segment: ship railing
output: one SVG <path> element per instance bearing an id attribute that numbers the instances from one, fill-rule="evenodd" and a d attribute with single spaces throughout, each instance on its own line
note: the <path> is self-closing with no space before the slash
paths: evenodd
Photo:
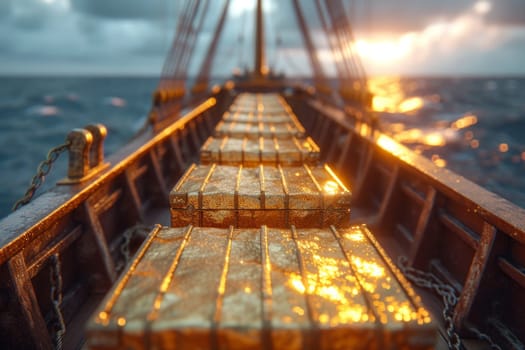
<path id="1" fill-rule="evenodd" d="M 139 134 L 120 150 L 105 160 L 109 165 L 83 182 L 73 181 L 54 187 L 0 221 L 0 324 L 8 326 L 0 328 L 0 344 L 19 348 L 25 341 L 28 348 L 49 349 L 57 346 L 56 334 L 62 332 L 66 323 L 65 348 L 77 346 L 68 343 L 69 323 L 75 316 L 87 317 L 96 303 L 86 301 L 100 299 L 117 277 L 118 272 L 126 263 L 126 251 L 129 258 L 129 244 L 140 244 L 140 237 L 132 237 L 133 229 L 159 222 L 169 223 L 169 215 L 167 211 L 169 190 L 185 170 L 197 157 L 200 146 L 211 133 L 233 97 L 228 89 L 220 89 L 172 124 L 161 130 L 148 129 Z M 30 336 L 21 334 L 19 330 L 29 330 Z M 81 332 L 80 328 L 76 333 L 76 340 Z"/>
<path id="2" fill-rule="evenodd" d="M 504 348 L 523 348 L 525 329 L 522 315 L 525 305 L 525 210 L 445 168 L 438 167 L 430 160 L 414 152 L 377 130 L 374 119 L 367 116 L 365 111 L 355 109 L 343 111 L 318 102 L 303 91 L 299 90 L 289 95 L 287 99 L 305 127 L 324 153 L 320 155 L 337 170 L 339 176 L 350 184 L 354 195 L 352 216 L 355 220 L 368 223 L 393 258 L 405 256 L 410 267 L 430 272 L 452 287 L 459 297 L 453 312 L 454 327 L 461 332 L 463 337 L 477 337 L 468 330 L 474 327 L 489 335 Z M 434 305 L 441 303 L 437 296 L 429 295 Z"/>

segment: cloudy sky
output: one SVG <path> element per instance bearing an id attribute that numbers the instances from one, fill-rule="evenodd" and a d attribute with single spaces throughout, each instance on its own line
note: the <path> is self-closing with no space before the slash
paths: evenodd
<path id="1" fill-rule="evenodd" d="M 0 0 L 0 75 L 13 74 L 66 74 L 159 75 L 183 1 L 157 0 Z M 357 49 L 369 74 L 486 75 L 525 75 L 525 0 L 355 0 L 347 1 L 348 11 L 354 23 Z M 299 48 L 301 40 L 295 29 L 295 20 L 291 15 L 290 0 L 265 0 L 267 11 L 268 62 L 280 70 L 291 71 L 297 74 L 307 73 L 305 54 Z M 235 67 L 251 63 L 248 51 L 252 48 L 249 40 L 253 31 L 253 0 L 233 0 L 233 5 L 216 64 L 224 72 L 228 73 Z M 222 0 L 212 0 L 203 33 L 195 48 L 197 54 L 204 52 L 219 14 Z M 319 54 L 328 72 L 333 73 L 327 49 L 321 48 Z M 197 72 L 199 64 L 195 59 L 190 72 Z M 306 7 L 313 2 L 309 0 L 300 0 Z M 312 9 L 305 8 L 305 13 L 313 13 Z"/>

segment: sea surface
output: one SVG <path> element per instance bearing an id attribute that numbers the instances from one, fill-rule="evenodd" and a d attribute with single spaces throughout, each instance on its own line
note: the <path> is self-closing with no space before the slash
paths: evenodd
<path id="1" fill-rule="evenodd" d="M 375 94 L 374 105 L 382 129 L 407 146 L 428 157 L 438 166 L 445 166 L 471 180 L 525 208 L 525 78 L 389 78 L 372 78 L 369 85 Z M 151 101 L 151 92 L 156 88 L 157 78 L 12 78 L 0 77 L 0 217 L 7 215 L 14 202 L 24 194 L 39 163 L 44 159 L 49 149 L 64 142 L 67 134 L 71 129 L 93 123 L 103 123 L 108 127 L 105 152 L 110 155 L 144 125 Z M 38 194 L 66 175 L 67 154 L 62 154 Z"/>

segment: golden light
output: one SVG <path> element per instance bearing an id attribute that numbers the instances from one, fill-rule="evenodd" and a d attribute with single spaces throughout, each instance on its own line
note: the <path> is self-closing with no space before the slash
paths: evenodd
<path id="1" fill-rule="evenodd" d="M 305 292 L 305 287 L 301 278 L 299 275 L 292 273 L 289 278 L 289 283 L 292 288 L 301 294 L 304 294 Z"/>
<path id="2" fill-rule="evenodd" d="M 328 194 L 337 194 L 339 191 L 339 187 L 337 183 L 334 181 L 330 180 L 326 182 L 325 183 L 323 186 L 323 191 Z"/>
<path id="3" fill-rule="evenodd" d="M 372 104 L 372 108 L 374 111 L 381 112 L 393 112 L 395 109 L 395 103 L 392 98 L 390 98 L 382 96 L 374 95 L 373 97 Z"/>
<path id="4" fill-rule="evenodd" d="M 121 327 L 125 326 L 126 324 L 126 319 L 123 317 L 119 317 L 117 321 L 117 324 Z"/>
<path id="5" fill-rule="evenodd" d="M 391 63 L 400 60 L 408 54 L 410 50 L 410 43 L 406 40 L 388 40 L 383 40 L 373 41 L 357 40 L 354 46 L 357 53 L 363 58 L 372 60 L 381 63 Z"/>
<path id="6" fill-rule="evenodd" d="M 501 153 L 505 153 L 508 152 L 509 149 L 508 144 L 504 143 L 501 143 L 498 148 Z"/>
<path id="7" fill-rule="evenodd" d="M 370 277 L 379 278 L 384 276 L 385 275 L 385 271 L 383 267 L 374 262 L 370 262 L 354 256 L 351 260 L 357 269 L 358 273 L 366 275 Z"/>
<path id="8" fill-rule="evenodd" d="M 447 143 L 443 135 L 439 133 L 431 133 L 426 135 L 423 139 L 423 143 L 430 146 L 443 146 Z"/>
<path id="9" fill-rule="evenodd" d="M 300 308 L 302 307 L 296 306 L 292 308 L 292 311 L 297 314 L 301 316 L 303 316 L 305 313 L 304 309 Z"/>
<path id="10" fill-rule="evenodd" d="M 403 113 L 411 112 L 419 109 L 423 107 L 424 103 L 423 104 L 423 99 L 419 97 L 412 97 L 401 102 L 398 107 L 398 112 Z"/>
<path id="11" fill-rule="evenodd" d="M 457 130 L 465 128 L 476 124 L 478 121 L 477 117 L 474 115 L 467 115 L 463 117 L 451 124 L 452 128 Z"/>
<path id="12" fill-rule="evenodd" d="M 364 235 L 360 232 L 356 232 L 352 233 L 349 233 L 344 235 L 344 238 L 348 239 L 355 242 L 359 242 L 364 241 Z"/>
<path id="13" fill-rule="evenodd" d="M 445 159 L 444 159 L 439 156 L 440 155 L 434 154 L 431 159 L 434 164 L 439 167 L 442 167 L 440 168 L 446 167 L 447 163 Z"/>
<path id="14" fill-rule="evenodd" d="M 491 11 L 492 7 L 492 5 L 490 2 L 486 1 L 478 1 L 474 6 L 475 13 L 476 12 L 480 14 L 485 14 Z"/>
<path id="15" fill-rule="evenodd" d="M 378 138 L 377 142 L 382 148 L 391 152 L 392 153 L 398 153 L 402 151 L 404 151 L 403 150 L 399 144 L 389 137 L 384 135 L 382 135 Z"/>

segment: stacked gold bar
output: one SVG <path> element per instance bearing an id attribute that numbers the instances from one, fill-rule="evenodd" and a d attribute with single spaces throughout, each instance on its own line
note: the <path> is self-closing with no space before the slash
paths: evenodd
<path id="1" fill-rule="evenodd" d="M 437 329 L 417 296 L 365 226 L 349 226 L 351 193 L 327 165 L 319 164 L 319 149 L 311 139 L 305 138 L 304 129 L 283 99 L 277 94 L 240 94 L 217 127 L 215 136 L 207 140 L 201 150 L 201 164 L 191 166 L 170 193 L 171 228 L 158 227 L 149 235 L 126 272 L 102 304 L 88 326 L 88 344 L 92 349 L 126 348 L 185 349 L 432 349 Z"/>

